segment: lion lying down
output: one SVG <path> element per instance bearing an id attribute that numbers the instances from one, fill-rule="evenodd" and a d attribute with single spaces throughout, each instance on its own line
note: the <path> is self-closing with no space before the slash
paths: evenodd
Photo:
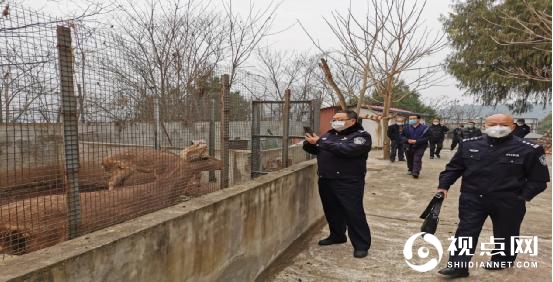
<path id="1" fill-rule="evenodd" d="M 153 211 L 175 204 L 194 178 L 203 171 L 216 170 L 221 169 L 221 161 L 217 160 L 202 153 L 191 158 L 192 152 L 202 151 L 201 145 L 195 145 L 182 151 L 180 157 L 173 154 L 151 150 L 139 155 L 135 155 L 134 159 L 122 158 L 131 155 L 125 152 L 111 157 L 112 168 L 108 159 L 106 163 L 115 173 L 109 181 L 113 186 L 111 190 L 80 193 L 80 218 L 79 233 L 83 234 L 122 222 Z M 0 206 L 0 254 L 23 254 L 51 246 L 68 239 L 67 210 L 66 195 L 48 195 L 21 200 Z M 156 179 L 150 183 L 121 186 L 126 178 L 120 175 L 136 173 L 142 171 L 151 171 Z M 149 166 L 144 158 L 149 156 L 161 161 L 161 167 Z"/>

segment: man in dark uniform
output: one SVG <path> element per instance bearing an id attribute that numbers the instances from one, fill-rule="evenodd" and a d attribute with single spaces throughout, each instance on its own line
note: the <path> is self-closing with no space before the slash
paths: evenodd
<path id="1" fill-rule="evenodd" d="M 440 119 L 435 118 L 432 124 L 429 128 L 429 132 L 430 138 L 429 137 L 430 149 L 430 159 L 432 159 L 435 157 L 440 158 L 440 152 L 443 146 L 445 135 L 449 130 L 448 128 L 440 123 Z"/>
<path id="2" fill-rule="evenodd" d="M 453 151 L 459 142 L 464 138 L 462 133 L 464 125 L 462 124 L 461 123 L 458 127 L 453 130 L 453 133 L 451 147 L 451 151 Z"/>
<path id="3" fill-rule="evenodd" d="M 510 253 L 517 246 L 511 246 L 511 236 L 519 236 L 521 224 L 526 211 L 525 202 L 529 201 L 544 190 L 549 179 L 549 173 L 543 147 L 526 141 L 512 134 L 514 126 L 512 117 L 504 114 L 495 114 L 486 119 L 485 135 L 466 139 L 461 142 L 457 152 L 440 175 L 438 192 L 443 192 L 447 197 L 447 192 L 450 187 L 458 178 L 462 176 L 461 191 L 459 202 L 459 223 L 454 239 L 465 238 L 472 238 L 472 246 L 468 246 L 469 254 L 474 254 L 479 235 L 486 218 L 490 215 L 493 225 L 494 243 L 504 244 L 504 248 L 493 252 L 491 262 L 487 263 L 486 269 L 502 269 L 510 266 L 516 260 L 516 253 Z M 468 266 L 471 256 L 462 250 L 454 249 L 446 268 L 442 269 L 438 273 L 451 277 L 465 277 L 469 275 Z"/>
<path id="4" fill-rule="evenodd" d="M 422 158 L 426 149 L 428 145 L 429 134 L 428 131 L 428 126 L 420 123 L 421 118 L 420 115 L 409 116 L 409 125 L 404 129 L 403 134 L 403 141 L 406 147 L 405 152 L 407 158 L 408 174 L 413 176 L 413 178 L 418 178 L 422 167 Z"/>
<path id="5" fill-rule="evenodd" d="M 366 167 L 366 161 L 372 144 L 371 137 L 358 122 L 358 117 L 355 111 L 340 111 L 333 116 L 332 129 L 320 137 L 314 134 L 307 134 L 302 148 L 308 153 L 317 155 L 319 192 L 325 216 L 329 226 L 330 234 L 326 239 L 319 241 L 319 245 L 328 245 L 345 243 L 347 239 L 345 233 L 347 228 L 348 235 L 354 248 L 354 257 L 361 258 L 367 256 L 371 243 L 371 236 L 363 206 L 363 201 Z"/>
<path id="6" fill-rule="evenodd" d="M 405 161 L 404 152 L 404 145 L 401 137 L 404 127 L 404 122 L 402 117 L 396 117 L 396 123 L 388 127 L 387 135 L 391 142 L 391 147 L 390 158 L 391 162 L 395 162 L 396 154 L 397 152 L 397 157 L 399 161 Z"/>
<path id="7" fill-rule="evenodd" d="M 471 121 L 469 122 L 468 122 L 466 127 L 464 128 L 463 133 L 463 137 L 466 139 L 481 136 L 482 134 L 481 130 L 480 129 L 475 127 L 475 123 Z"/>
<path id="8" fill-rule="evenodd" d="M 513 132 L 513 135 L 523 138 L 528 134 L 530 133 L 531 129 L 526 123 L 525 125 L 525 119 L 518 119 Z"/>

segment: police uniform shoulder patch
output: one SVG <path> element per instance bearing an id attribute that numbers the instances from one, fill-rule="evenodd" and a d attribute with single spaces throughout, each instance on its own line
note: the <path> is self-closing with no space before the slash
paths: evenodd
<path id="1" fill-rule="evenodd" d="M 535 144 L 531 142 L 526 141 L 525 139 L 521 139 L 520 142 L 522 142 L 524 144 L 534 148 L 535 149 L 539 148 L 540 146 L 539 144 Z"/>
<path id="2" fill-rule="evenodd" d="M 547 165 L 547 160 L 545 155 L 541 155 L 539 158 L 540 163 L 545 166 Z"/>
<path id="3" fill-rule="evenodd" d="M 361 137 L 355 137 L 354 140 L 354 144 L 356 144 L 360 145 L 365 143 L 366 142 L 365 138 Z"/>

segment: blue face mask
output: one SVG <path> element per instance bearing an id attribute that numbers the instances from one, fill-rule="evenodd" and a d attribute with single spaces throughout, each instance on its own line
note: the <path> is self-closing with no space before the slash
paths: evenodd
<path id="1" fill-rule="evenodd" d="M 408 123 L 409 125 L 413 125 L 416 124 L 416 120 L 409 120 Z"/>

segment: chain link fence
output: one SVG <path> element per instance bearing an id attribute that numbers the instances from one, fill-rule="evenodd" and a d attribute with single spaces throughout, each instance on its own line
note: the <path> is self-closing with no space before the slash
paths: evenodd
<path id="1" fill-rule="evenodd" d="M 299 147 L 304 126 L 318 127 L 318 103 L 307 101 L 264 103 L 259 121 L 252 121 L 253 106 L 264 94 L 257 89 L 267 90 L 266 85 L 259 85 L 259 79 L 248 73 L 221 71 L 213 67 L 183 71 L 180 54 L 173 53 L 164 65 L 155 56 L 144 56 L 148 51 L 139 39 L 127 37 L 115 32 L 85 29 L 73 21 L 62 20 L 12 5 L 9 15 L 0 17 L 0 254 L 18 255 L 27 253 L 173 205 L 188 198 L 219 190 L 251 179 L 252 160 L 260 160 L 260 172 L 267 173 L 310 158 Z M 281 136 L 276 138 L 259 136 L 260 148 L 252 157 L 252 128 L 257 126 L 266 136 Z"/>

